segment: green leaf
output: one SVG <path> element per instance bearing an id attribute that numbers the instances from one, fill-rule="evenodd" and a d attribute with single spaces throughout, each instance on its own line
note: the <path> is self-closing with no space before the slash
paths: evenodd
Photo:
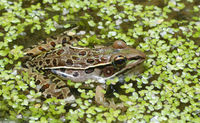
<path id="1" fill-rule="evenodd" d="M 63 28 L 68 28 L 72 25 L 69 24 L 67 24 L 63 26 L 65 27 Z"/>
<path id="2" fill-rule="evenodd" d="M 88 24 L 92 27 L 93 27 L 97 24 L 92 20 L 91 20 L 87 22 L 89 23 Z"/>

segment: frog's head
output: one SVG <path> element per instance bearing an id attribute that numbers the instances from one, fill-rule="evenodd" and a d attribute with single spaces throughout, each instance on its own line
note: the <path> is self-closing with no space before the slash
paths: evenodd
<path id="1" fill-rule="evenodd" d="M 126 43 L 122 41 L 115 41 L 113 44 L 113 48 L 117 49 L 118 52 L 113 55 L 110 60 L 111 60 L 114 66 L 117 67 L 123 66 L 123 69 L 128 69 L 132 68 L 141 63 L 146 59 L 146 55 L 142 52 L 136 49 L 130 47 L 126 45 Z"/>
<path id="2" fill-rule="evenodd" d="M 122 73 L 131 69 L 134 69 L 135 67 L 140 65 L 146 59 L 146 55 L 142 52 L 138 50 L 131 47 L 127 46 L 125 42 L 119 40 L 114 42 L 112 48 L 114 49 L 109 61 L 110 65 L 107 67 L 105 67 L 103 73 L 105 77 L 111 78 Z M 112 71 L 114 72 L 111 72 Z"/>

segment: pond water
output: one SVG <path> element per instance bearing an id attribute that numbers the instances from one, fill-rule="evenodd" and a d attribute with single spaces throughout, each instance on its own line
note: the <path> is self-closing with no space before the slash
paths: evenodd
<path id="1" fill-rule="evenodd" d="M 0 106 L 0 118 L 7 118 L 22 121 L 36 121 L 73 122 L 77 121 L 82 122 L 164 122 L 197 122 L 200 120 L 199 115 L 200 110 L 198 106 L 199 105 L 200 69 L 200 40 L 200 0 L 155 0 L 124 0 L 120 1 L 118 0 L 78 1 L 46 1 L 32 0 L 20 1 L 0 1 L 0 38 L 2 42 L 0 48 L 1 62 L 0 77 Z M 56 99 L 51 99 L 41 98 L 33 88 L 35 82 L 26 75 L 20 75 L 13 76 L 13 72 L 9 71 L 11 64 L 19 62 L 14 57 L 16 54 L 12 52 L 15 45 L 21 45 L 26 49 L 35 45 L 49 37 L 54 38 L 66 31 L 77 26 L 76 33 L 83 34 L 79 40 L 78 44 L 84 47 L 94 47 L 98 45 L 105 46 L 110 46 L 116 40 L 123 40 L 128 45 L 145 53 L 147 57 L 143 64 L 136 66 L 131 73 L 138 72 L 137 74 L 118 76 L 118 79 L 107 81 L 108 87 L 105 93 L 106 98 L 111 102 L 119 103 L 123 103 L 125 108 L 119 109 L 105 108 L 95 103 L 94 99 L 95 89 L 90 89 L 78 88 L 76 83 L 71 89 L 77 99 L 75 103 L 64 105 L 64 102 Z M 8 43 L 6 40 L 10 38 L 14 38 Z M 3 43 L 8 44 L 9 48 L 2 45 Z M 8 55 L 3 55 L 4 51 L 9 52 Z M 25 31 L 21 31 L 22 26 Z M 6 19 L 9 21 L 1 21 Z M 5 36 L 1 36 L 2 32 Z M 32 90 L 30 96 L 29 91 Z M 28 92 L 29 96 L 25 93 Z"/>

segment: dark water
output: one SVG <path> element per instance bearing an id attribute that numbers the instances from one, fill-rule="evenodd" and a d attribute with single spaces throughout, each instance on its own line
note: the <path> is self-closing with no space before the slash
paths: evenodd
<path id="1" fill-rule="evenodd" d="M 67 29 L 62 28 L 58 28 L 56 31 L 49 34 L 46 34 L 44 30 L 36 31 L 33 33 L 29 32 L 31 27 L 26 27 L 25 31 L 26 35 L 25 36 L 21 36 L 15 41 L 10 45 L 22 45 L 26 48 L 30 47 L 37 44 L 38 43 L 42 40 L 44 40 L 49 37 L 58 35 L 59 34 L 65 31 Z M 63 25 L 64 25 L 68 23 L 72 24 L 72 28 L 73 27 L 79 26 L 77 30 L 78 33 L 81 29 L 82 30 L 86 31 L 86 34 L 89 34 L 89 31 L 94 31 L 97 35 L 101 35 L 102 33 L 100 30 L 95 27 L 93 28 L 88 25 L 88 20 L 86 19 L 78 18 L 86 13 L 92 15 L 94 21 L 96 22 L 100 21 L 105 22 L 99 17 L 95 14 L 99 11 L 90 9 L 89 10 L 81 11 L 77 13 L 75 13 L 75 19 L 66 21 L 62 21 L 58 24 Z M 168 13 L 168 18 L 164 21 L 169 21 L 173 19 L 180 21 L 186 20 L 187 22 L 193 21 L 193 17 L 195 16 L 199 17 L 200 13 L 197 13 L 193 12 L 193 6 L 198 5 L 200 5 L 200 0 L 193 0 L 195 1 L 191 3 L 187 2 L 184 3 L 186 7 L 178 12 L 176 9 L 172 9 L 172 12 Z M 154 5 L 160 8 L 167 6 L 167 3 L 163 0 L 150 0 L 152 1 L 144 0 L 134 0 L 134 4 L 146 6 Z M 107 98 L 113 97 L 113 92 L 117 92 L 121 94 L 125 94 L 124 90 L 119 87 L 125 83 L 119 81 L 118 85 L 110 85 L 106 94 Z M 41 3 L 40 0 L 33 0 L 31 3 L 27 1 L 24 2 L 23 7 L 29 7 L 34 4 L 40 2 L 44 10 L 46 6 Z M 129 25 L 133 25 L 135 23 L 131 22 L 123 22 L 119 28 L 123 29 L 125 33 L 130 27 Z M 144 42 L 144 37 L 139 37 L 134 45 L 134 47 L 138 46 L 140 42 Z M 136 89 L 136 92 L 150 85 L 150 84 L 143 85 L 142 88 L 138 88 L 136 83 L 132 86 Z M 50 18 L 51 18 L 56 15 L 59 15 L 60 13 L 48 11 L 49 17 Z M 192 38 L 196 45 L 200 46 L 200 38 Z M 148 79 L 151 82 L 159 77 L 159 75 L 155 75 Z M 171 27 L 177 27 L 186 25 L 189 23 L 185 23 L 181 24 L 175 24 Z M 182 110 L 184 107 L 190 105 L 188 104 L 183 104 L 178 107 Z M 103 40 L 114 41 L 114 39 L 112 38 L 107 38 Z M 120 11 L 124 9 L 121 6 L 117 8 L 120 10 Z M 0 32 L 4 32 L 3 28 L 0 27 Z M 174 73 L 178 73 L 177 72 L 181 73 L 183 71 L 174 71 Z M 198 74 L 195 72 L 191 72 L 192 75 Z M 151 29 L 148 27 L 143 29 L 146 30 Z M 178 32 L 177 35 L 179 35 L 183 36 L 182 34 Z M 2 15 L 3 11 L 0 11 L 0 16 Z M 150 55 L 152 53 L 150 52 L 145 53 Z M 75 90 L 74 88 L 74 92 L 77 92 L 76 88 Z M 155 88 L 155 89 L 159 90 L 161 89 Z M 144 65 L 144 69 L 146 69 L 145 67 Z M 140 77 L 139 74 L 138 77 Z M 194 85 L 189 85 L 192 86 Z"/>

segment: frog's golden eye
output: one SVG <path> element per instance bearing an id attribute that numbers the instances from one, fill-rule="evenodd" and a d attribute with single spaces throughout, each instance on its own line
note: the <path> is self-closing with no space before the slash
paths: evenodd
<path id="1" fill-rule="evenodd" d="M 120 67 L 124 66 L 127 60 L 125 56 L 119 55 L 120 56 L 116 56 L 114 59 L 113 63 L 115 67 Z"/>

